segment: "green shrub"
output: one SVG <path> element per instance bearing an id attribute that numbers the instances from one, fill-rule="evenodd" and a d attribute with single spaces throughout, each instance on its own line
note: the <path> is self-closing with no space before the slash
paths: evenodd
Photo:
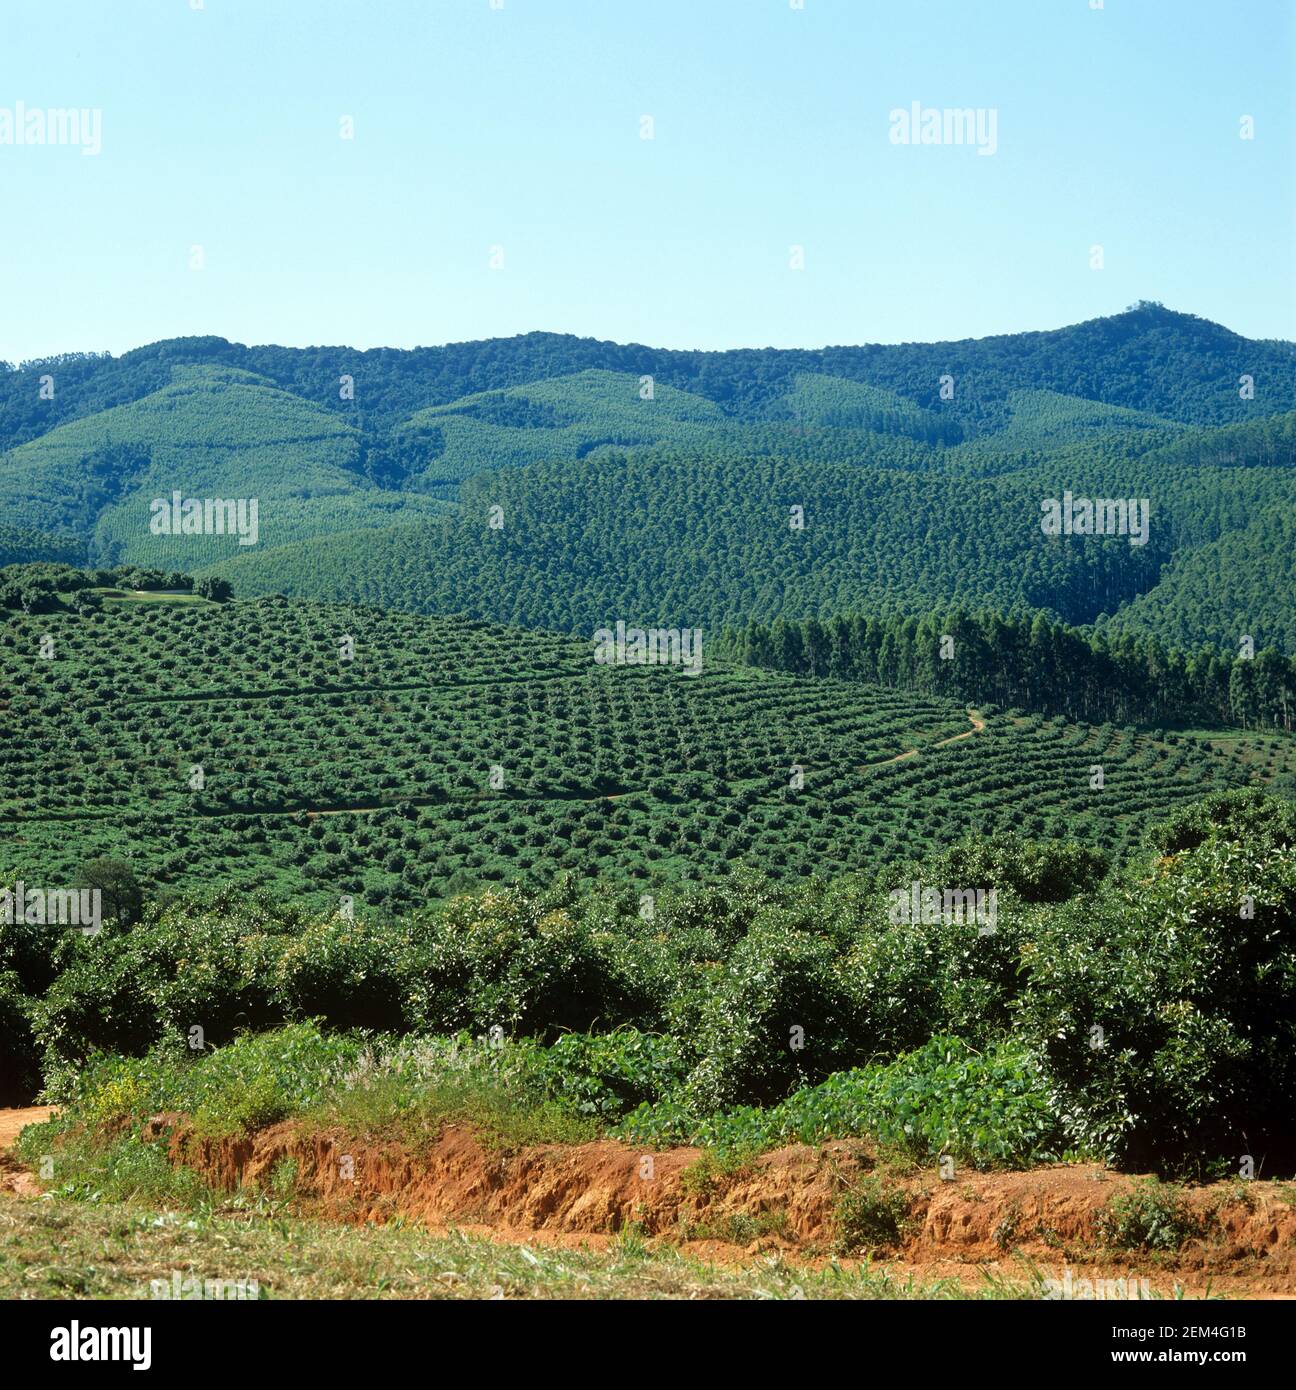
<path id="1" fill-rule="evenodd" d="M 0 1106 L 13 1106 L 30 1103 L 40 1088 L 39 1054 L 31 1020 L 32 1002 L 22 993 L 18 976 L 12 971 L 0 973 Z"/>
<path id="2" fill-rule="evenodd" d="M 609 1121 L 617 1118 L 630 1107 L 655 1101 L 678 1088 L 686 1073 L 683 1049 L 675 1039 L 626 1029 L 605 1035 L 565 1034 L 541 1054 L 544 1073 L 550 1093 L 578 1113 Z"/>
<path id="3" fill-rule="evenodd" d="M 1215 793 L 1189 805 L 1150 829 L 1147 838 L 1149 844 L 1164 856 L 1196 848 L 1209 839 L 1229 840 L 1257 847 L 1296 848 L 1296 803 L 1272 796 L 1254 787 Z"/>
<path id="4" fill-rule="evenodd" d="M 946 1154 L 979 1167 L 1022 1165 L 1050 1161 L 1060 1154 L 1063 1136 L 1050 1109 L 1050 1084 L 1033 1054 L 1008 1040 L 979 1055 L 959 1039 L 940 1037 L 888 1065 L 838 1072 L 816 1086 L 803 1088 L 771 1108 L 744 1106 L 701 1117 L 674 1098 L 641 1107 L 628 1115 L 617 1132 L 631 1141 L 653 1143 L 702 1143 L 727 1151 L 760 1149 L 791 1142 L 818 1144 L 831 1139 L 867 1137 L 925 1161 Z"/>
<path id="5" fill-rule="evenodd" d="M 1189 1240 L 1203 1236 L 1209 1223 L 1207 1218 L 1194 1213 L 1178 1190 L 1172 1186 L 1153 1180 L 1139 1184 L 1131 1191 L 1114 1197 L 1099 1214 L 1095 1226 L 1095 1235 L 1100 1242 L 1113 1248 L 1126 1250 L 1176 1252 Z"/>
<path id="6" fill-rule="evenodd" d="M 598 1021 L 606 1027 L 641 1018 L 648 1002 L 650 986 L 625 947 L 564 909 L 545 911 L 540 901 L 511 888 L 456 897 L 433 916 L 417 920 L 410 987 L 412 1006 L 421 1028 L 430 1032 L 502 1029 L 506 1035 L 534 1034 L 552 1037 L 565 1030 L 584 1030 Z"/>
<path id="7" fill-rule="evenodd" d="M 141 1054 L 159 1040 L 162 1031 L 154 998 L 163 968 L 147 938 L 105 926 L 97 935 L 78 938 L 69 964 L 33 1008 L 33 1024 L 45 1071 L 47 1088 L 60 1098 L 61 1077 L 81 1065 L 97 1052 Z"/>
<path id="8" fill-rule="evenodd" d="M 1022 1036 L 1039 1050 L 1052 1080 L 1056 1110 L 1073 1144 L 1127 1165 L 1200 1172 L 1234 1168 L 1240 1154 L 1280 1150 L 1292 1140 L 1288 1123 L 1296 1094 L 1296 851 L 1210 839 L 1157 866 L 1152 878 L 1091 902 L 1066 904 L 1041 922 L 1039 936 L 1022 951 L 1028 977 L 1017 1008 Z"/>
<path id="9" fill-rule="evenodd" d="M 851 1056 L 855 1021 L 853 1001 L 841 977 L 832 944 L 825 938 L 775 920 L 765 920 L 736 946 L 722 975 L 716 980 L 702 1007 L 697 1048 L 701 1058 L 685 1083 L 686 1102 L 700 1113 L 710 1113 L 744 1099 L 764 1104 L 780 1099 L 799 1084 L 824 1077 Z"/>
<path id="10" fill-rule="evenodd" d="M 1092 889 L 1105 878 L 1110 866 L 1109 856 L 1094 848 L 1069 840 L 1035 840 L 1010 833 L 989 839 L 968 837 L 939 854 L 918 876 L 927 883 L 972 886 L 1009 890 L 1026 902 L 1060 902 Z"/>
<path id="11" fill-rule="evenodd" d="M 833 1224 L 836 1250 L 841 1254 L 871 1254 L 878 1249 L 894 1249 L 902 1242 L 907 1222 L 909 1201 L 903 1190 L 888 1187 L 874 1175 L 862 1179 L 855 1186 L 840 1194 L 835 1205 Z"/>
<path id="12" fill-rule="evenodd" d="M 401 923 L 378 925 L 335 917 L 308 923 L 297 933 L 279 941 L 272 969 L 271 995 L 283 1018 L 326 1018 L 332 1028 L 399 1032 L 411 1024 L 406 997 L 406 979 L 412 953 L 411 930 Z"/>

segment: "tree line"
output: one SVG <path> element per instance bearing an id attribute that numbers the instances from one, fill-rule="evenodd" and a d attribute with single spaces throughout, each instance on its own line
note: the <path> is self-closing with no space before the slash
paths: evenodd
<path id="1" fill-rule="evenodd" d="M 848 615 L 751 625 L 723 633 L 716 652 L 746 664 L 795 673 L 865 681 L 922 693 L 1000 704 L 1096 722 L 1206 722 L 1290 731 L 1296 708 L 1296 663 L 1273 649 L 1231 656 L 1206 645 L 1192 652 L 1168 649 L 1153 637 L 1092 633 L 1052 621 L 1043 615 L 1011 617 L 957 609 L 943 616 Z"/>

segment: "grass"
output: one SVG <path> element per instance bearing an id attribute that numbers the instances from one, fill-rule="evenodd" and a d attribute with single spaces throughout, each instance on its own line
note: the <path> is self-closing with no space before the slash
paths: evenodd
<path id="1" fill-rule="evenodd" d="M 680 1185 L 684 1193 L 704 1199 L 710 1198 L 729 1181 L 740 1177 L 750 1165 L 754 1154 L 745 1150 L 723 1150 L 709 1149 L 703 1151 L 699 1158 L 680 1173 Z"/>
<path id="2" fill-rule="evenodd" d="M 209 1208 L 216 1199 L 199 1174 L 192 1169 L 169 1162 L 165 1143 L 144 1144 L 133 1131 L 108 1139 L 79 1126 L 63 1127 L 59 1119 L 26 1129 L 17 1148 L 20 1158 L 49 1185 L 52 1197 L 95 1205 L 116 1202 L 139 1202 L 159 1206 L 174 1206 L 199 1211 Z"/>
<path id="3" fill-rule="evenodd" d="M 286 1218 L 274 1207 L 233 1217 L 205 1212 L 160 1212 L 118 1203 L 90 1206 L 58 1199 L 0 1199 L 0 1298 L 127 1299 L 149 1297 L 152 1280 L 221 1280 L 255 1289 L 261 1299 L 761 1299 L 814 1300 L 1028 1298 L 1039 1296 L 1034 1282 L 991 1280 L 970 1292 L 951 1279 L 920 1283 L 873 1267 L 806 1269 L 769 1257 L 746 1267 L 717 1267 L 626 1232 L 605 1251 L 505 1244 L 462 1233 L 436 1235 L 415 1226 L 356 1227 Z"/>
<path id="4" fill-rule="evenodd" d="M 790 1226 L 786 1212 L 780 1209 L 754 1215 L 747 1212 L 732 1212 L 719 1219 L 706 1222 L 690 1222 L 682 1219 L 679 1235 L 680 1240 L 716 1240 L 742 1246 L 750 1245 L 754 1241 L 770 1237 L 787 1238 Z"/>
<path id="5" fill-rule="evenodd" d="M 190 593 L 144 590 L 140 591 L 115 588 L 92 588 L 90 592 L 98 594 L 105 603 L 161 603 L 201 605 L 213 603 L 210 599 Z"/>
<path id="6" fill-rule="evenodd" d="M 445 1124 L 453 1123 L 471 1126 L 483 1146 L 508 1151 L 535 1144 L 579 1144 L 599 1138 L 602 1129 L 595 1120 L 575 1114 L 563 1104 L 516 1095 L 491 1074 L 465 1074 L 424 1083 L 416 1092 L 406 1077 L 379 1078 L 362 1087 L 332 1093 L 302 1116 L 305 1128 L 338 1128 L 355 1139 L 396 1139 L 415 1148 L 435 1142 Z"/>

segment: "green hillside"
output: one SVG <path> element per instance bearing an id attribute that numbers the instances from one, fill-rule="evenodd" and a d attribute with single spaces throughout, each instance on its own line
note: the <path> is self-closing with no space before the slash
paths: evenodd
<path id="1" fill-rule="evenodd" d="M 586 633 L 610 619 L 710 626 L 875 606 L 881 611 L 920 611 L 943 599 L 999 609 L 1044 608 L 1074 623 L 1087 622 L 1152 586 L 1171 549 L 1157 532 L 1140 548 L 1117 536 L 1073 543 L 1041 533 L 1040 497 L 1060 494 L 1056 478 L 1037 473 L 971 480 L 870 467 L 739 455 L 702 459 L 663 453 L 612 454 L 578 464 L 554 463 L 478 477 L 465 485 L 459 514 L 441 523 L 386 532 L 378 543 L 366 535 L 336 537 L 326 551 L 306 544 L 234 559 L 221 568 L 239 593 L 288 592 L 428 612 L 465 612 L 506 622 Z M 490 506 L 503 508 L 502 529 L 487 526 Z M 804 529 L 794 529 L 792 506 L 803 507 Z"/>
<path id="2" fill-rule="evenodd" d="M 1167 568 L 1158 584 L 1114 615 L 1106 625 L 1116 632 L 1155 632 L 1168 642 L 1185 647 L 1206 643 L 1236 652 L 1245 636 L 1251 636 L 1255 651 L 1269 646 L 1296 653 L 1296 500 L 1292 495 L 1252 513 L 1245 528 L 1231 531 L 1187 551 Z"/>
<path id="3" fill-rule="evenodd" d="M 483 471 L 555 459 L 581 460 L 598 448 L 646 446 L 669 442 L 702 445 L 727 423 L 722 410 L 711 401 L 667 386 L 651 385 L 652 398 L 646 399 L 640 378 L 620 373 L 593 370 L 502 391 L 483 393 L 417 413 L 395 431 L 396 448 L 418 461 L 407 482 L 417 489 L 435 489 Z"/>
<path id="4" fill-rule="evenodd" d="M 85 562 L 86 547 L 83 541 L 74 537 L 48 534 L 7 525 L 0 525 L 0 566 L 45 562 L 79 565 Z"/>
<path id="5" fill-rule="evenodd" d="M 1213 322 L 1142 302 L 1125 312 L 1058 329 L 940 343 L 824 347 L 816 350 L 746 349 L 723 352 L 679 351 L 542 333 L 414 350 L 246 346 L 210 336 L 167 340 L 116 357 L 76 353 L 0 373 L 0 449 L 28 440 L 60 423 L 141 398 L 168 385 L 175 364 L 221 365 L 249 371 L 347 420 L 362 412 L 372 433 L 386 434 L 421 409 L 484 393 L 593 370 L 654 377 L 657 383 L 705 397 L 736 419 L 758 419 L 793 388 L 799 373 L 820 374 L 870 385 L 956 419 L 968 431 L 993 430 L 1009 422 L 1009 394 L 1018 390 L 1044 390 L 1137 410 L 1189 424 L 1218 425 L 1296 409 L 1296 347 L 1286 342 L 1248 340 Z M 357 382 L 356 402 L 339 401 L 338 380 L 345 372 Z M 52 374 L 58 383 L 54 401 L 39 398 L 41 375 Z M 954 401 L 939 400 L 939 379 L 947 374 L 955 379 Z M 1254 400 L 1242 400 L 1238 382 L 1245 373 L 1256 383 Z"/>
<path id="6" fill-rule="evenodd" d="M 918 614 L 950 604 L 1146 633 L 1178 646 L 1230 645 L 1239 631 L 1292 651 L 1296 574 L 1281 525 L 1293 505 L 1295 418 L 1286 344 L 1252 344 L 1206 322 L 1145 304 L 1124 314 L 1055 332 L 969 342 L 795 352 L 675 353 L 545 336 L 402 353 L 242 348 L 214 339 L 181 340 L 117 358 L 61 360 L 43 431 L 0 457 L 0 503 L 16 533 L 10 560 L 54 558 L 228 574 L 241 594 L 280 592 L 585 633 L 609 617 L 711 626 L 861 611 Z M 1041 505 L 1065 496 L 1148 500 L 1148 544 L 1132 548 L 1123 537 L 1045 537 L 1039 527 Z M 257 499 L 256 546 L 223 535 L 154 535 L 152 502 L 180 493 L 182 498 Z M 1220 376 L 1246 357 L 1257 392 L 1226 403 Z M 10 420 L 17 436 L 34 430 L 31 401 Z M 0 400 L 29 374 L 0 372 Z"/>
<path id="7" fill-rule="evenodd" d="M 208 535 L 156 535 L 150 531 L 151 501 L 179 491 L 183 498 L 257 499 L 259 516 L 258 545 L 267 547 L 337 530 L 388 524 L 402 515 L 425 516 L 437 510 L 436 502 L 380 492 L 360 472 L 363 444 L 358 430 L 251 374 L 226 368 L 177 367 L 172 384 L 135 402 L 69 423 L 11 451 L 0 462 L 0 504 L 14 523 L 34 530 L 85 538 L 92 561 L 103 563 L 131 562 L 165 568 L 191 568 L 241 550 L 237 537 Z"/>
<path id="8" fill-rule="evenodd" d="M 82 861 L 101 855 L 129 858 L 154 889 L 235 883 L 322 902 L 350 893 L 373 905 L 411 906 L 473 881 L 549 880 L 559 868 L 646 884 L 754 864 L 777 876 L 872 871 L 907 862 L 972 831 L 1069 837 L 1121 857 L 1150 820 L 1213 787 L 1275 775 L 1236 749 L 987 708 L 972 717 L 960 703 L 844 681 L 812 681 L 705 660 L 699 676 L 668 667 L 597 665 L 589 642 L 473 623 L 271 599 L 227 604 L 130 603 L 81 614 L 14 615 L 0 633 L 0 659 L 13 675 L 0 773 L 3 872 L 33 883 L 69 881 Z M 30 659 L 43 636 L 53 637 L 52 661 Z M 1092 789 L 1093 765 L 1105 767 L 1105 788 Z M 353 662 L 339 659 L 345 637 L 355 641 Z"/>
<path id="9" fill-rule="evenodd" d="M 924 410 L 893 391 L 842 378 L 814 373 L 798 373 L 788 391 L 773 401 L 767 409 L 770 418 L 794 420 L 806 427 L 861 429 L 887 434 L 899 434 L 933 444 L 957 442 L 963 436 L 963 429 L 948 411 Z"/>
<path id="10" fill-rule="evenodd" d="M 1003 443 L 1057 443 L 1085 440 L 1101 433 L 1131 431 L 1158 431 L 1169 437 L 1183 432 L 1185 427 L 1172 420 L 1161 419 L 1149 413 L 1050 391 L 1036 390 L 1018 390 L 1010 393 L 1008 398 L 1009 422 L 995 437 Z"/>
<path id="11" fill-rule="evenodd" d="M 1261 646 L 1294 650 L 1289 614 L 1296 610 L 1296 561 L 1270 526 L 1296 508 L 1296 471 L 1292 467 L 1293 414 L 1215 431 L 1098 427 L 1092 439 L 1026 444 L 1016 453 L 996 437 L 943 452 L 915 442 L 828 428 L 763 439 L 764 452 L 748 451 L 735 431 L 703 450 L 602 450 L 579 461 L 542 463 L 475 477 L 463 485 L 458 513 L 437 523 L 382 534 L 337 536 L 326 550 L 308 544 L 236 557 L 224 567 L 239 593 L 281 592 L 427 612 L 463 612 L 500 621 L 586 633 L 612 614 L 638 620 L 719 625 L 855 611 L 921 613 L 952 604 L 1009 612 L 1035 609 L 1072 624 L 1111 622 L 1185 648 L 1207 641 L 1227 646 L 1244 620 Z M 1147 500 L 1147 544 L 1119 536 L 1047 536 L 1041 531 L 1042 503 L 1066 495 Z M 1226 584 L 1191 577 L 1222 573 L 1213 548 L 1222 546 L 1232 568 Z M 984 465 L 994 449 L 997 465 L 967 468 L 974 449 Z M 1067 406 L 1071 421 L 1098 417 Z M 802 507 L 803 529 L 794 529 L 792 507 Z M 497 530 L 487 526 L 491 507 L 499 507 Z"/>

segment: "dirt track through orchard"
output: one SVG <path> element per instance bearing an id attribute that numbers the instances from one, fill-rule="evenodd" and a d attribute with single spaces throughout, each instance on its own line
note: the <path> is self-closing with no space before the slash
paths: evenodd
<path id="1" fill-rule="evenodd" d="M 980 717 L 977 711 L 969 708 L 967 715 L 973 726 L 968 730 L 930 745 L 933 748 L 945 747 L 953 743 L 967 739 L 986 728 L 986 721 Z M 858 770 L 865 771 L 871 768 L 886 766 L 914 757 L 922 750 L 918 748 L 912 748 L 900 754 L 876 763 L 865 765 Z"/>

